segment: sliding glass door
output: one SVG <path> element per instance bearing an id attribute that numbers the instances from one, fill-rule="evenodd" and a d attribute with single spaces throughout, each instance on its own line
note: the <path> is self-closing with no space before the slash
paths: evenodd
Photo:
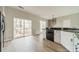
<path id="1" fill-rule="evenodd" d="M 32 28 L 31 30 L 32 26 L 32 22 L 30 20 L 26 20 L 25 23 L 24 30 L 25 36 L 31 35 L 32 33 Z"/>
<path id="2" fill-rule="evenodd" d="M 32 26 L 31 28 L 32 23 L 31 20 L 24 19 L 14 18 L 14 38 L 16 38 L 28 36 L 32 34 L 32 30 L 31 32 L 32 28 L 31 30 Z"/>

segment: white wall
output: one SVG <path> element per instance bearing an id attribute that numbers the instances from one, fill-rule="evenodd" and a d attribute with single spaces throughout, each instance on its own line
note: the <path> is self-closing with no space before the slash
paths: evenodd
<path id="1" fill-rule="evenodd" d="M 70 15 L 59 17 L 57 19 L 56 26 L 61 27 L 63 26 L 63 21 L 66 20 L 70 20 L 71 21 L 71 25 L 69 26 L 79 28 L 79 13 L 77 13 L 75 14 Z"/>
<path id="2" fill-rule="evenodd" d="M 0 11 L 2 11 L 2 7 L 0 5 Z"/>
<path id="3" fill-rule="evenodd" d="M 37 16 L 27 12 L 19 11 L 19 10 L 8 7 L 5 7 L 5 16 L 6 14 L 5 21 L 6 27 L 5 34 L 5 38 L 6 40 L 5 41 L 14 39 L 13 38 L 13 30 L 14 32 L 13 27 L 13 21 L 14 17 L 23 18 L 24 19 L 28 19 L 32 20 L 32 31 L 33 35 L 35 32 L 40 30 L 40 25 L 39 20 L 43 20 L 43 18 Z"/>

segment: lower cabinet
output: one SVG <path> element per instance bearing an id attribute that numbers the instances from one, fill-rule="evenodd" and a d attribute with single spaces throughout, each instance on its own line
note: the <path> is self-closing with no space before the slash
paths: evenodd
<path id="1" fill-rule="evenodd" d="M 61 44 L 67 49 L 72 52 L 74 51 L 73 38 L 73 33 L 69 32 L 61 31 Z"/>
<path id="2" fill-rule="evenodd" d="M 61 43 L 61 31 L 55 30 L 54 31 L 54 41 L 58 43 Z"/>
<path id="3" fill-rule="evenodd" d="M 74 35 L 74 50 L 75 52 L 79 52 L 79 40 L 75 34 Z"/>

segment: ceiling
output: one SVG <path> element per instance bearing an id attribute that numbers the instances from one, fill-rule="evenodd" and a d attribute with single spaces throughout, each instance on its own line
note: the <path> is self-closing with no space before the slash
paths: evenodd
<path id="1" fill-rule="evenodd" d="M 77 13 L 79 12 L 79 6 L 21 6 L 25 8 L 23 9 L 22 9 L 16 6 L 11 7 L 13 8 L 17 8 L 16 9 L 24 11 L 29 12 L 33 14 L 37 15 L 46 19 L 51 19 L 53 17 L 58 17 L 72 14 Z"/>

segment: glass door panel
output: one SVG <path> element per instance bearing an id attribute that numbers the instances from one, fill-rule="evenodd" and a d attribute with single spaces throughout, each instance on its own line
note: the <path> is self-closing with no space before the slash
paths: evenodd
<path id="1" fill-rule="evenodd" d="M 14 38 L 22 37 L 26 36 L 31 35 L 31 22 L 32 24 L 31 20 L 22 19 L 16 18 L 14 18 Z"/>
<path id="2" fill-rule="evenodd" d="M 25 36 L 31 35 L 31 20 L 25 20 Z"/>

